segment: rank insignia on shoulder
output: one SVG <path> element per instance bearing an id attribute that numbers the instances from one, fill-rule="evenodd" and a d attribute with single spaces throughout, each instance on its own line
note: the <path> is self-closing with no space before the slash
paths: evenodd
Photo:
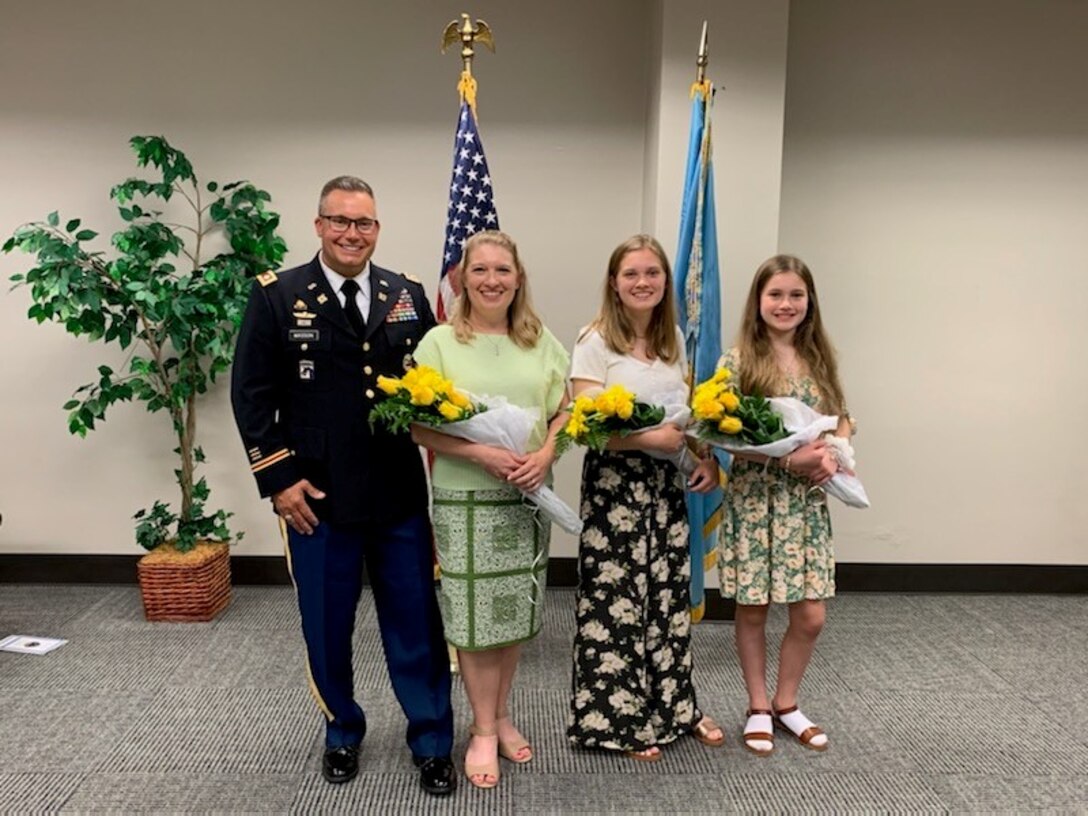
<path id="1" fill-rule="evenodd" d="M 266 271 L 256 276 L 256 280 L 263 286 L 269 286 L 277 281 L 276 273 L 272 271 Z"/>
<path id="2" fill-rule="evenodd" d="M 412 274 L 402 273 L 403 277 L 412 282 L 422 285 L 422 281 L 416 276 Z"/>

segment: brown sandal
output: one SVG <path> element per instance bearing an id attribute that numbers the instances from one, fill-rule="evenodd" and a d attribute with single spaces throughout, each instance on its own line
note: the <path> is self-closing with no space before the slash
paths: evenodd
<path id="1" fill-rule="evenodd" d="M 742 731 L 742 742 L 746 750 L 758 756 L 762 757 L 769 756 L 774 750 L 774 745 L 773 724 L 772 725 L 771 731 Z M 770 717 L 773 723 L 774 715 L 771 710 L 763 709 L 751 709 L 746 712 L 747 719 L 757 715 L 762 715 Z M 753 741 L 762 741 L 771 743 L 771 749 L 758 749 L 749 744 Z"/>
<path id="2" fill-rule="evenodd" d="M 470 783 L 474 786 L 481 789 L 491 789 L 498 785 L 500 772 L 498 759 L 497 755 L 494 761 L 477 765 L 470 765 L 467 760 L 467 748 L 466 751 L 466 760 L 464 764 L 464 772 Z M 496 731 L 482 732 L 474 724 L 469 727 L 470 735 L 478 737 L 497 737 Z M 486 781 L 489 776 L 494 781 Z"/>
<path id="3" fill-rule="evenodd" d="M 659 762 L 662 758 L 662 753 L 660 749 L 657 745 L 635 751 L 628 751 L 624 753 L 627 757 L 640 762 Z"/>
<path id="4" fill-rule="evenodd" d="M 724 733 L 718 724 L 710 716 L 704 716 L 692 729 L 692 735 L 702 744 L 712 747 L 717 747 L 723 745 L 725 740 Z M 709 735 L 716 731 L 720 734 L 714 739 Z"/>
<path id="5" fill-rule="evenodd" d="M 780 719 L 781 715 L 793 713 L 799 709 L 796 704 L 787 708 L 774 711 L 773 716 L 774 725 L 794 737 L 804 747 L 816 751 L 826 751 L 829 744 L 826 740 L 823 744 L 817 745 L 812 743 L 813 738 L 819 735 L 825 735 L 824 731 L 814 724 L 800 733 L 795 732 Z"/>

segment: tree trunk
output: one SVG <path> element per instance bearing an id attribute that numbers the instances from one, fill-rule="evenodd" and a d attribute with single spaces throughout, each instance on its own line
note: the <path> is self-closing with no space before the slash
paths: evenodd
<path id="1" fill-rule="evenodd" d="M 181 459 L 181 470 L 180 485 L 182 493 L 182 501 L 180 519 L 183 523 L 191 520 L 192 516 L 194 476 L 194 462 L 195 412 L 195 396 L 190 394 L 182 411 L 182 421 L 180 425 L 179 444 Z"/>

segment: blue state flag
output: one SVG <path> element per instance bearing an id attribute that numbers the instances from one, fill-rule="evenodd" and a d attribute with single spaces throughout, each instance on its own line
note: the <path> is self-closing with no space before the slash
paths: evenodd
<path id="1" fill-rule="evenodd" d="M 710 378 L 721 355 L 721 300 L 712 160 L 710 114 L 713 101 L 713 88 L 708 80 L 692 85 L 692 112 L 678 248 L 675 262 L 680 326 L 683 332 L 691 383 L 695 384 Z M 700 620 L 705 612 L 705 572 L 716 564 L 717 529 L 722 515 L 722 491 L 720 487 L 707 494 L 687 493 L 688 516 L 690 525 L 691 601 L 693 622 Z M 728 463 L 728 455 L 715 449 L 720 465 Z M 724 484 L 724 472 L 720 472 L 720 480 Z"/>

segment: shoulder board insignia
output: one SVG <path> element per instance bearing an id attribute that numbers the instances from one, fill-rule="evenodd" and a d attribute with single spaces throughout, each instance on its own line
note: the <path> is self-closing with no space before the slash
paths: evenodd
<path id="1" fill-rule="evenodd" d="M 408 274 L 402 273 L 403 277 L 412 282 L 422 285 L 422 281 L 416 276 L 412 274 Z"/>
<path id="2" fill-rule="evenodd" d="M 263 286 L 269 286 L 277 281 L 276 273 L 272 271 L 267 271 L 257 275 L 256 280 Z"/>

